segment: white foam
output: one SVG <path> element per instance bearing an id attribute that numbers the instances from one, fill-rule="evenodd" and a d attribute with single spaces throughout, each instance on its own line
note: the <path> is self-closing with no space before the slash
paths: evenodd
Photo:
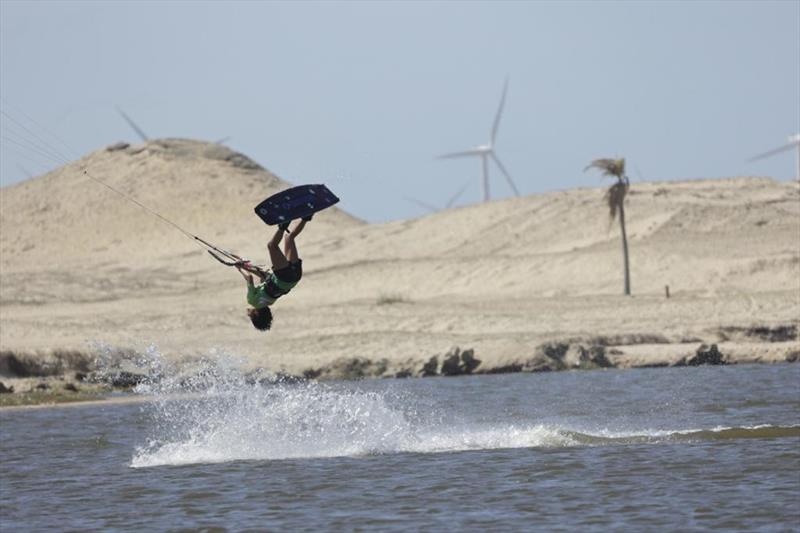
<path id="1" fill-rule="evenodd" d="M 571 445 L 575 443 L 558 429 L 535 425 L 480 425 L 458 420 L 451 414 L 429 405 L 423 405 L 410 393 L 388 390 L 373 392 L 352 387 L 310 383 L 298 385 L 260 385 L 245 378 L 236 359 L 217 353 L 208 359 L 178 366 L 165 363 L 155 348 L 135 364 L 158 378 L 137 387 L 137 392 L 156 397 L 156 401 L 147 407 L 151 416 L 151 429 L 147 442 L 136 450 L 131 462 L 131 467 L 141 467 L 250 460 L 267 460 L 345 456 L 410 452 L 423 453 L 504 448 Z"/>
<path id="2" fill-rule="evenodd" d="M 488 427 L 462 425 L 448 426 L 432 417 L 420 419 L 419 414 L 404 403 L 407 399 L 397 395 L 338 389 L 316 384 L 297 386 L 249 387 L 234 394 L 207 394 L 196 400 L 163 401 L 156 406 L 154 414 L 156 432 L 146 445 L 138 449 L 131 462 L 132 467 L 141 467 L 250 460 L 267 460 L 345 456 L 408 452 L 426 453 L 505 448 L 570 445 L 572 441 L 557 430 L 541 426 L 519 427 L 508 425 Z"/>

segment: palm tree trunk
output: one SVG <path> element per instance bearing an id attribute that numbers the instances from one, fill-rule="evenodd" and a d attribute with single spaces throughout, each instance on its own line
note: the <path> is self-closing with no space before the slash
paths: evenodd
<path id="1" fill-rule="evenodd" d="M 621 228 L 623 249 L 624 261 L 624 269 L 625 295 L 630 296 L 631 293 L 630 288 L 629 256 L 628 251 L 628 247 L 625 223 L 625 216 L 623 202 L 619 202 L 619 217 Z"/>

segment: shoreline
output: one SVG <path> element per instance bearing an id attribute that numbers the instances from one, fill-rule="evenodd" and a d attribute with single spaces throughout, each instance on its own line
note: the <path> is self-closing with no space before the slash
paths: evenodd
<path id="1" fill-rule="evenodd" d="M 85 407 L 105 405 L 136 404 L 149 402 L 153 397 L 145 396 L 139 396 L 132 393 L 130 396 L 116 396 L 104 397 L 100 395 L 92 399 L 78 400 L 56 403 L 52 402 L 32 403 L 16 405 L 0 405 L 0 413 L 7 412 L 47 409 Z"/>
<path id="2" fill-rule="evenodd" d="M 340 358 L 320 366 L 310 366 L 298 374 L 261 367 L 242 368 L 242 378 L 251 383 L 265 384 L 347 380 L 474 376 L 508 373 L 531 373 L 578 370 L 657 368 L 693 366 L 800 363 L 800 340 L 779 341 L 755 343 L 728 342 L 708 344 L 702 343 L 642 343 L 623 346 L 610 346 L 574 341 L 552 342 L 538 345 L 531 356 L 505 359 L 496 358 L 491 362 L 484 362 L 474 350 L 454 347 L 444 353 L 411 361 L 392 362 L 385 358 L 375 359 L 359 356 Z M 77 364 L 80 371 L 64 366 L 64 361 L 49 359 L 42 360 L 41 354 L 17 354 L 4 351 L 0 357 L 0 411 L 146 402 L 150 397 L 129 393 L 133 387 L 150 379 L 145 373 L 119 370 L 105 371 L 101 375 L 89 367 L 96 354 L 69 351 L 54 352 L 68 355 L 69 364 Z M 191 369 L 183 379 L 201 376 L 208 370 L 203 366 L 214 362 L 207 359 L 189 360 L 186 369 L 192 364 L 201 364 L 200 368 Z M 29 370 L 51 369 L 47 375 L 9 376 L 9 369 L 25 370 L 28 363 L 34 367 Z M 137 356 L 135 352 L 120 351 L 128 362 Z"/>

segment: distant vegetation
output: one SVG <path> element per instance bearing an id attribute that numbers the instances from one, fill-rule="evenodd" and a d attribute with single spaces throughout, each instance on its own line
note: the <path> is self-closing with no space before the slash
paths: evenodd
<path id="1" fill-rule="evenodd" d="M 399 294 L 381 294 L 378 298 L 377 305 L 387 305 L 401 303 L 410 303 L 409 299 Z"/>
<path id="2" fill-rule="evenodd" d="M 620 223 L 623 247 L 624 263 L 624 295 L 631 295 L 630 282 L 629 259 L 625 222 L 624 201 L 629 188 L 629 179 L 625 174 L 625 158 L 618 159 L 598 159 L 591 162 L 584 170 L 591 168 L 596 168 L 602 170 L 604 176 L 614 176 L 617 180 L 606 192 L 605 198 L 610 210 L 610 223 L 616 218 L 618 212 Z"/>

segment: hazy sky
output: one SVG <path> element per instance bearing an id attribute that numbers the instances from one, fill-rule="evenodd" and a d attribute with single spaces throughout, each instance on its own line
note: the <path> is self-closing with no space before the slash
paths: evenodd
<path id="1" fill-rule="evenodd" d="M 655 180 L 764 174 L 785 180 L 794 174 L 794 156 L 791 152 L 749 164 L 746 158 L 784 143 L 788 135 L 800 132 L 800 1 L 660 2 L 292 2 L 23 2 L 0 0 L 0 93 L 3 111 L 18 118 L 23 111 L 84 154 L 121 140 L 139 141 L 114 108 L 123 108 L 150 137 L 187 137 L 213 141 L 230 136 L 228 144 L 292 183 L 326 182 L 342 199 L 342 208 L 371 222 L 413 217 L 426 212 L 405 197 L 443 206 L 464 184 L 470 184 L 458 204 L 479 201 L 479 159 L 435 160 L 434 156 L 488 142 L 504 79 L 509 76 L 508 96 L 495 148 L 523 194 L 600 184 L 597 174 L 581 171 L 596 157 L 626 156 L 631 179 Z M 0 183 L 8 185 L 57 166 L 7 141 L 15 138 L 4 115 Z M 492 196 L 505 197 L 512 193 L 496 168 L 491 168 Z"/>

